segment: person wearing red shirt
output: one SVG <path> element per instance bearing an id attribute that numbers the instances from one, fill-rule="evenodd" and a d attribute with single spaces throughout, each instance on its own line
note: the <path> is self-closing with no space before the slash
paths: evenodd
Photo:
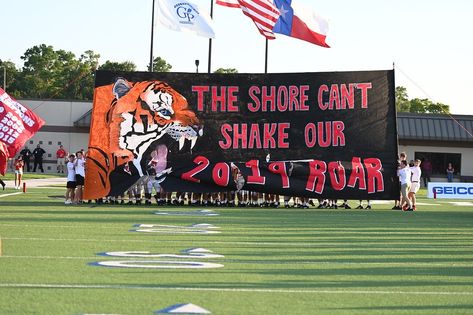
<path id="1" fill-rule="evenodd" d="M 64 149 L 62 145 L 60 145 L 60 146 L 56 153 L 57 163 L 57 172 L 60 173 L 64 173 L 65 163 L 65 159 L 67 155 L 67 153 Z"/>

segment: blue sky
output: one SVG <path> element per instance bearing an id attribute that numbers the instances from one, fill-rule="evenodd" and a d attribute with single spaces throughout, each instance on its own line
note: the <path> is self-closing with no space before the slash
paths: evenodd
<path id="1" fill-rule="evenodd" d="M 473 114 L 470 92 L 473 86 L 473 43 L 471 39 L 473 2 L 468 0 L 399 0 L 395 1 L 381 0 L 334 0 L 330 1 L 312 0 L 292 0 L 301 2 L 329 20 L 328 42 L 333 48 L 327 49 L 281 35 L 269 45 L 269 72 L 304 72 L 370 70 L 392 69 L 394 61 L 396 65 L 396 85 L 405 86 L 410 97 L 427 98 L 450 105 L 451 111 L 456 114 Z M 22 67 L 21 55 L 29 48 L 42 43 L 73 52 L 78 56 L 86 50 L 93 50 L 101 55 L 100 61 L 133 61 L 143 72 L 149 60 L 152 0 L 88 0 L 76 1 L 42 0 L 24 0 L 20 1 L 0 0 L 2 11 L 2 44 L 0 50 L 0 59 L 12 61 Z M 238 10 L 214 5 L 215 38 L 212 53 L 212 70 L 222 67 L 238 69 L 240 73 L 260 73 L 264 71 L 264 39 L 257 31 L 253 23 Z M 168 30 L 156 24 L 154 52 L 173 66 L 173 71 L 195 72 L 194 59 L 200 59 L 200 72 L 207 71 L 208 39 Z M 204 9 L 210 10 L 210 0 L 190 0 Z"/>

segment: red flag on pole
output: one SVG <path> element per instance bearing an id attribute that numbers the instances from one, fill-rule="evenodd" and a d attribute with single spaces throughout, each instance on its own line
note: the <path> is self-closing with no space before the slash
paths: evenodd
<path id="1" fill-rule="evenodd" d="M 6 160 L 15 156 L 19 150 L 45 123 L 43 119 L 8 95 L 4 90 L 0 88 L 0 146 L 4 148 L 0 162 L 0 174 L 4 175 L 6 168 Z"/>
<path id="2" fill-rule="evenodd" d="M 278 19 L 280 15 L 279 11 L 271 1 L 267 0 L 217 0 L 216 3 L 217 4 L 224 6 L 236 8 L 241 8 L 244 14 L 253 20 L 260 33 L 268 39 L 276 39 L 273 30 L 274 26 Z"/>

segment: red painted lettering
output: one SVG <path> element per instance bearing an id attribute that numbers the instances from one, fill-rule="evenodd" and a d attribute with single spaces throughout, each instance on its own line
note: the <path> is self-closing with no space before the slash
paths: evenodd
<path id="1" fill-rule="evenodd" d="M 326 180 L 325 174 L 327 167 L 326 162 L 318 160 L 314 160 L 309 162 L 309 168 L 310 172 L 306 187 L 306 190 L 314 192 L 321 194 L 323 191 L 325 183 L 325 178 Z"/>
<path id="2" fill-rule="evenodd" d="M 381 191 L 384 191 L 384 183 L 382 174 L 381 170 L 382 168 L 382 164 L 380 160 L 376 158 L 364 158 L 364 163 L 367 173 L 368 193 L 373 193 Z"/>
<path id="3" fill-rule="evenodd" d="M 341 87 L 341 109 L 346 109 L 348 105 L 349 110 L 354 108 L 355 101 L 354 84 L 350 83 L 349 85 L 348 83 L 348 89 L 346 84 L 342 84 Z"/>
<path id="4" fill-rule="evenodd" d="M 320 86 L 318 92 L 318 105 L 321 110 L 327 110 L 329 105 L 328 102 L 324 102 L 324 93 L 328 93 L 329 90 L 327 85 L 324 84 Z"/>
<path id="5" fill-rule="evenodd" d="M 360 157 L 353 157 L 352 160 L 352 170 L 348 182 L 347 186 L 353 188 L 354 188 L 357 182 L 360 190 L 366 190 L 365 172 Z"/>
<path id="6" fill-rule="evenodd" d="M 221 148 L 225 150 L 230 148 L 232 145 L 232 137 L 227 133 L 232 131 L 232 127 L 230 124 L 224 123 L 226 124 L 222 124 L 221 129 L 221 133 L 223 136 L 225 140 L 225 141 L 220 140 L 218 143 Z"/>
<path id="7" fill-rule="evenodd" d="M 271 173 L 278 174 L 281 176 L 282 186 L 284 188 L 288 188 L 290 187 L 288 173 L 287 175 L 286 164 L 285 162 L 271 162 L 273 163 L 269 164 L 268 169 Z"/>
<path id="8" fill-rule="evenodd" d="M 260 88 L 257 86 L 251 86 L 248 91 L 249 96 L 254 103 L 248 103 L 247 106 L 249 111 L 252 112 L 256 112 L 260 109 L 261 105 L 259 98 L 255 95 L 260 93 Z"/>
<path id="9" fill-rule="evenodd" d="M 357 82 L 356 87 L 361 90 L 361 108 L 368 108 L 368 89 L 371 89 L 372 87 L 372 83 L 358 83 Z"/>
<path id="10" fill-rule="evenodd" d="M 209 90 L 209 86 L 192 86 L 192 92 L 197 92 L 197 110 L 199 111 L 203 111 L 204 109 L 204 92 L 208 92 Z"/>
<path id="11" fill-rule="evenodd" d="M 332 142 L 332 146 L 345 146 L 345 139 L 343 131 L 344 131 L 344 122 L 340 121 L 335 121 L 331 123 L 333 127 L 332 132 L 333 138 Z"/>
<path id="12" fill-rule="evenodd" d="M 265 183 L 265 177 L 260 176 L 259 161 L 257 160 L 251 160 L 245 163 L 245 167 L 251 168 L 252 174 L 247 177 L 247 184 L 253 184 L 264 185 Z"/>
<path id="13" fill-rule="evenodd" d="M 195 178 L 194 176 L 206 169 L 209 166 L 210 162 L 206 157 L 200 156 L 198 156 L 192 161 L 198 165 L 193 169 L 189 171 L 184 173 L 181 175 L 181 179 L 188 181 L 199 183 L 200 183 L 200 179 Z"/>
<path id="14" fill-rule="evenodd" d="M 328 167 L 328 172 L 330 176 L 331 184 L 333 189 L 339 191 L 345 188 L 346 182 L 345 172 L 345 168 L 338 162 L 329 162 Z M 338 172 L 338 177 L 337 175 Z"/>
<path id="15" fill-rule="evenodd" d="M 221 162 L 216 164 L 212 171 L 212 176 L 213 180 L 218 186 L 227 187 L 229 182 L 230 174 L 230 168 L 228 164 Z"/>

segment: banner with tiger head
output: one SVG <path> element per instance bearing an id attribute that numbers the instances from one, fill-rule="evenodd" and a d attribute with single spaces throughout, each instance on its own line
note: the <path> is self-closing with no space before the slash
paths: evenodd
<path id="1" fill-rule="evenodd" d="M 123 195 L 128 189 L 131 194 L 150 193 L 152 189 L 158 191 L 211 192 L 245 190 L 274 193 L 283 195 L 338 199 L 393 199 L 398 197 L 398 181 L 396 177 L 397 145 L 396 120 L 394 101 L 394 72 L 380 71 L 265 74 L 218 74 L 123 72 L 97 71 L 89 144 L 87 155 L 84 199 Z"/>

